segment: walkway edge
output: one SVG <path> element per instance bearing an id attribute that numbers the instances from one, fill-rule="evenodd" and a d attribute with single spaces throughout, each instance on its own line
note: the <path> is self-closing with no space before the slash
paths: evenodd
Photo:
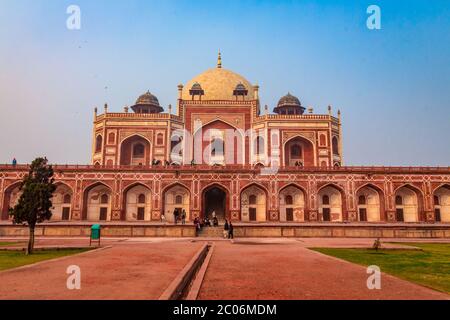
<path id="1" fill-rule="evenodd" d="M 203 261 L 208 252 L 208 243 L 205 243 L 197 252 L 194 256 L 182 270 L 166 289 L 158 299 L 159 300 L 176 300 L 180 298 L 184 290 L 191 280 L 195 273 L 198 268 Z"/>
<path id="2" fill-rule="evenodd" d="M 209 263 L 213 253 L 214 248 L 214 244 L 215 243 L 211 244 L 207 255 L 202 264 L 200 269 L 197 274 L 192 284 L 192 286 L 185 300 L 197 300 L 198 295 L 200 291 Z"/>

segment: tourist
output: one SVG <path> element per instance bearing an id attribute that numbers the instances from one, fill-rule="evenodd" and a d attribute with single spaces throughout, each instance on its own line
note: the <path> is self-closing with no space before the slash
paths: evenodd
<path id="1" fill-rule="evenodd" d="M 225 239 L 229 236 L 229 225 L 227 220 L 225 220 L 223 235 Z"/>
<path id="2" fill-rule="evenodd" d="M 162 213 L 160 219 L 161 219 L 161 223 L 164 223 L 165 225 L 166 218 L 164 214 L 165 213 Z"/>
<path id="3" fill-rule="evenodd" d="M 175 208 L 173 213 L 174 217 L 174 224 L 177 224 L 178 220 L 178 210 L 176 209 Z"/>
<path id="4" fill-rule="evenodd" d="M 12 163 L 13 166 L 16 166 L 17 165 L 17 161 L 16 158 L 13 158 Z"/>
<path id="5" fill-rule="evenodd" d="M 230 220 L 229 227 L 228 238 L 230 239 L 234 239 L 234 235 L 233 234 L 234 228 L 232 223 L 231 222 Z"/>
<path id="6" fill-rule="evenodd" d="M 182 225 L 185 225 L 186 221 L 186 212 L 184 208 L 182 211 L 181 220 L 182 218 Z"/>
<path id="7" fill-rule="evenodd" d="M 213 218 L 213 223 L 214 227 L 218 227 L 218 220 L 216 216 Z"/>

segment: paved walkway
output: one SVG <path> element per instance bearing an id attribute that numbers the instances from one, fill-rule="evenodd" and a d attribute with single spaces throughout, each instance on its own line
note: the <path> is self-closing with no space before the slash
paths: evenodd
<path id="1" fill-rule="evenodd" d="M 194 243 L 186 242 L 168 242 L 136 244 L 116 244 L 111 248 L 70 257 L 55 261 L 50 261 L 27 268 L 0 272 L 0 300 L 11 299 L 146 299 L 157 299 L 194 255 L 197 250 L 201 247 L 201 243 Z M 68 276 L 65 271 L 69 265 L 78 265 L 81 269 L 81 290 L 68 290 L 66 284 Z"/>
<path id="2" fill-rule="evenodd" d="M 274 299 L 278 300 L 287 299 L 449 299 L 448 295 L 384 274 L 381 279 L 382 290 L 368 290 L 366 283 L 367 279 L 366 268 L 312 251 L 296 243 L 271 244 L 266 240 L 266 244 L 234 244 L 221 242 L 216 244 L 204 281 L 200 290 L 199 299 L 229 299 L 234 300 L 257 299 Z"/>
<path id="3" fill-rule="evenodd" d="M 368 276 L 364 267 L 347 262 L 309 250 L 308 247 L 371 247 L 373 239 L 304 238 L 300 239 L 254 239 L 240 238 L 232 242 L 225 240 L 214 241 L 215 248 L 202 285 L 200 289 L 199 299 L 231 299 L 235 300 L 248 299 L 449 299 L 448 295 L 387 275 L 382 274 L 382 290 L 368 290 L 366 284 Z M 193 256 L 203 243 L 203 238 L 193 242 L 187 239 L 175 238 L 143 238 L 119 239 L 107 238 L 103 244 L 113 246 L 108 249 L 46 262 L 26 268 L 0 272 L 0 299 L 157 299 Z M 39 238 L 37 242 L 38 246 L 49 246 L 69 247 L 86 245 L 86 239 L 78 238 Z M 66 285 L 67 276 L 66 268 L 73 264 L 80 266 L 82 275 L 81 290 L 67 290 Z M 422 239 L 408 239 L 409 242 L 418 242 Z"/>

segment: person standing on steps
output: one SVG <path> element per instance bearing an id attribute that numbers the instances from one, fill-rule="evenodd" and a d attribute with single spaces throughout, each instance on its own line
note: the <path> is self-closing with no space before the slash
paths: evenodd
<path id="1" fill-rule="evenodd" d="M 234 239 L 234 235 L 233 234 L 234 228 L 232 223 L 231 222 L 230 220 L 229 227 L 228 238 L 230 239 Z"/>
<path id="2" fill-rule="evenodd" d="M 174 224 L 177 224 L 178 220 L 178 210 L 176 209 L 175 208 L 173 213 L 174 217 Z"/>
<path id="3" fill-rule="evenodd" d="M 223 235 L 223 236 L 226 240 L 227 237 L 229 237 L 229 227 L 228 220 L 225 220 Z"/>
<path id="4" fill-rule="evenodd" d="M 185 225 L 186 221 L 186 212 L 184 208 L 182 211 L 181 220 L 182 218 L 182 225 Z"/>

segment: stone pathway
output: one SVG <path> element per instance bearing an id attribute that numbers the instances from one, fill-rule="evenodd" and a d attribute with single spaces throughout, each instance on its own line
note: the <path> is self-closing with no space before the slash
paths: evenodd
<path id="1" fill-rule="evenodd" d="M 257 299 L 273 299 L 277 300 L 290 299 L 449 299 L 448 295 L 388 275 L 382 274 L 381 282 L 382 290 L 368 290 L 366 283 L 367 279 L 366 268 L 312 251 L 301 245 L 293 243 L 271 244 L 267 242 L 247 244 L 217 242 L 199 294 L 199 299 L 229 299 L 234 300 Z"/>
<path id="2" fill-rule="evenodd" d="M 257 299 L 449 299 L 448 295 L 384 274 L 382 276 L 382 290 L 368 290 L 366 284 L 367 279 L 366 268 L 309 250 L 308 247 L 370 247 L 375 239 L 322 239 L 318 238 L 286 239 L 279 238 L 269 239 L 259 239 L 241 238 L 233 242 L 221 240 L 215 241 L 214 251 L 203 282 L 200 288 L 199 299 L 230 299 L 234 300 Z M 0 299 L 157 299 L 204 243 L 203 239 L 192 240 L 177 238 L 145 238 L 119 239 L 107 238 L 103 243 L 111 248 L 38 264 L 34 266 L 4 272 L 0 272 Z M 86 245 L 86 238 L 39 238 L 37 242 L 38 246 L 74 247 Z M 67 290 L 66 285 L 67 275 L 66 270 L 69 265 L 78 265 L 81 269 L 81 290 Z M 421 239 L 407 239 L 411 242 L 419 242 Z"/>
<path id="3" fill-rule="evenodd" d="M 26 268 L 0 272 L 0 300 L 11 299 L 146 299 L 157 299 L 200 247 L 202 243 L 194 243 L 186 242 L 164 242 L 149 244 L 117 244 L 108 249 L 65 258 L 61 260 L 50 261 Z M 81 290 L 68 290 L 66 285 L 67 277 L 66 270 L 69 265 L 78 265 L 81 269 Z"/>

